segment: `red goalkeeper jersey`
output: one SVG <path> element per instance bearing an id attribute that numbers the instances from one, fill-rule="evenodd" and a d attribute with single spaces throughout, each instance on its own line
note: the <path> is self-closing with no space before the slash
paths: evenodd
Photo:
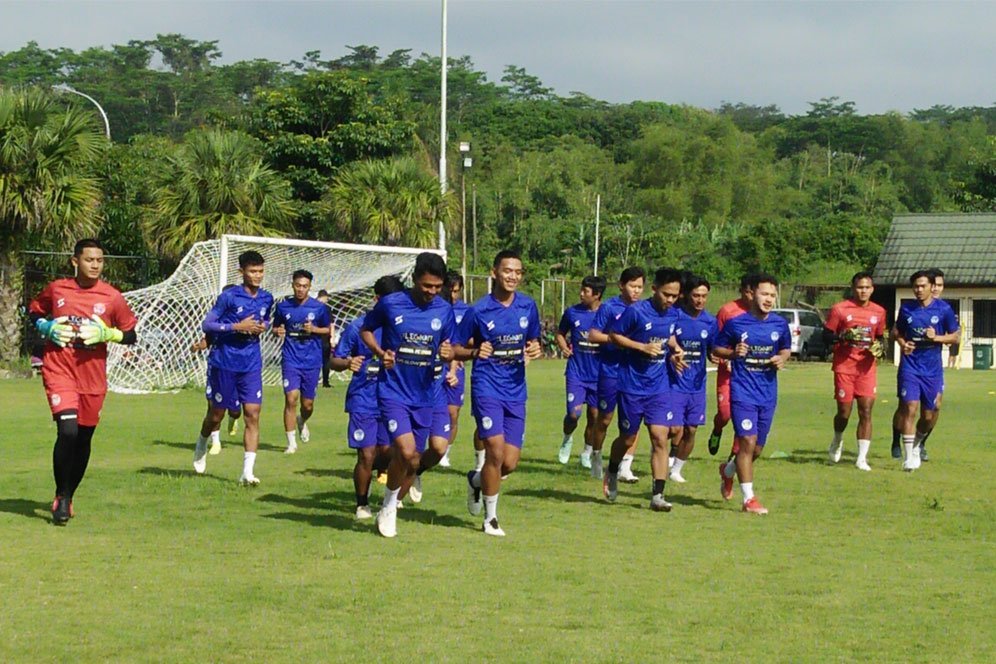
<path id="1" fill-rule="evenodd" d="M 864 307 L 853 300 L 849 299 L 833 305 L 824 327 L 839 336 L 849 330 L 854 330 L 852 339 L 839 341 L 834 348 L 833 363 L 832 367 L 834 372 L 853 375 L 866 373 L 875 369 L 877 361 L 868 349 L 875 339 L 884 335 L 886 312 L 880 305 L 870 302 Z"/>
<path id="2" fill-rule="evenodd" d="M 66 316 L 76 329 L 97 314 L 108 326 L 127 331 L 134 329 L 137 320 L 121 293 L 108 283 L 100 281 L 90 288 L 82 288 L 75 279 L 67 278 L 52 281 L 29 306 L 30 313 L 52 318 Z M 50 341 L 46 343 L 43 359 L 43 372 L 47 382 L 72 383 L 79 394 L 102 394 L 106 392 L 106 367 L 107 347 L 102 343 L 86 346 L 77 338 L 62 348 Z"/>
<path id="3" fill-rule="evenodd" d="M 742 303 L 739 299 L 724 304 L 718 311 L 716 317 L 718 329 L 720 332 L 728 321 L 741 315 L 748 312 L 749 308 Z M 722 361 L 718 363 L 717 376 L 717 386 L 724 386 L 730 383 L 731 375 L 728 361 Z"/>

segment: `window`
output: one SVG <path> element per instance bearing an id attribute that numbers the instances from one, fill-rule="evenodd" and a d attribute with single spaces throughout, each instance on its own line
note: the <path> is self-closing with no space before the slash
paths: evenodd
<path id="1" fill-rule="evenodd" d="M 800 312 L 800 324 L 817 328 L 822 328 L 822 322 L 820 319 L 818 314 L 810 312 Z"/>
<path id="2" fill-rule="evenodd" d="M 978 338 L 996 338 L 996 300 L 981 300 L 977 299 L 973 301 L 973 325 L 972 336 Z"/>

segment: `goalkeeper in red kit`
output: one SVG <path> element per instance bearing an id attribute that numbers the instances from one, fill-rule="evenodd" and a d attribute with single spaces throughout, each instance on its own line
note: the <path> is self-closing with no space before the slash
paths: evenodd
<path id="1" fill-rule="evenodd" d="M 51 511 L 54 525 L 65 525 L 73 514 L 73 496 L 85 473 L 90 456 L 91 444 L 107 389 L 106 372 L 107 343 L 135 344 L 137 320 L 119 290 L 100 280 L 104 265 L 104 251 L 98 240 L 84 239 L 76 243 L 71 261 L 76 273 L 75 278 L 58 279 L 50 283 L 29 305 L 29 315 L 36 329 L 45 340 L 42 374 L 45 391 L 58 431 L 53 454 L 53 464 L 56 492 Z"/>

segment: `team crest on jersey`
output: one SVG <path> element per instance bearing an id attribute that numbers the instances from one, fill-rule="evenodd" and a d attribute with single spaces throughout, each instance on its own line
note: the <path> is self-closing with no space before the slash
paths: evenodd
<path id="1" fill-rule="evenodd" d="M 838 392 L 838 396 L 841 397 L 845 397 L 846 393 L 845 389 L 841 388 Z"/>
<path id="2" fill-rule="evenodd" d="M 400 315 L 395 317 L 394 322 L 395 325 L 399 325 L 403 323 L 404 319 L 402 315 Z"/>
<path id="3" fill-rule="evenodd" d="M 701 329 L 700 335 L 702 339 L 706 339 L 708 336 L 708 331 L 704 329 L 702 331 Z"/>
<path id="4" fill-rule="evenodd" d="M 741 423 L 741 427 L 744 431 L 748 431 L 752 430 L 753 426 L 753 422 L 749 419 L 743 419 Z"/>
<path id="5" fill-rule="evenodd" d="M 353 439 L 357 442 L 362 442 L 365 437 L 365 432 L 361 429 L 356 429 L 353 433 Z"/>
<path id="6" fill-rule="evenodd" d="M 522 316 L 519 320 L 519 324 L 520 328 L 525 329 L 528 327 L 528 319 L 526 316 Z"/>
<path id="7" fill-rule="evenodd" d="M 482 427 L 486 430 L 490 430 L 493 425 L 493 420 L 489 417 L 486 416 L 482 418 L 481 423 Z"/>
<path id="8" fill-rule="evenodd" d="M 778 332 L 777 331 L 773 331 L 770 336 L 772 341 L 776 341 L 778 340 L 780 336 Z"/>
<path id="9" fill-rule="evenodd" d="M 388 429 L 390 433 L 394 433 L 397 430 L 398 426 L 398 422 L 394 419 L 390 419 L 388 422 Z"/>
<path id="10" fill-rule="evenodd" d="M 210 397 L 210 396 L 212 393 L 212 387 L 209 385 L 207 385 L 206 388 L 206 395 Z"/>
<path id="11" fill-rule="evenodd" d="M 104 303 L 96 303 L 93 307 L 93 312 L 97 315 L 103 315 L 106 311 L 106 307 Z"/>
<path id="12" fill-rule="evenodd" d="M 853 320 L 853 315 L 849 314 L 846 317 L 846 321 L 851 322 L 849 321 Z"/>
<path id="13" fill-rule="evenodd" d="M 263 307 L 261 308 L 260 309 L 260 316 L 265 317 L 266 315 L 266 309 L 267 308 Z"/>
<path id="14" fill-rule="evenodd" d="M 61 402 L 61 396 L 58 394 L 55 394 L 51 395 L 50 399 L 52 406 L 59 406 Z"/>
<path id="15" fill-rule="evenodd" d="M 932 316 L 930 320 L 931 323 L 933 324 L 937 324 L 939 321 L 939 317 L 937 316 Z"/>
<path id="16" fill-rule="evenodd" d="M 437 331 L 441 329 L 442 323 L 439 318 L 433 318 L 431 321 L 430 326 L 433 331 Z"/>
<path id="17" fill-rule="evenodd" d="M 870 319 L 870 323 L 874 325 L 875 324 L 877 324 L 879 320 L 877 316 L 871 316 Z"/>
<path id="18" fill-rule="evenodd" d="M 315 319 L 315 315 L 313 312 L 309 312 L 306 317 L 308 321 L 312 321 Z"/>

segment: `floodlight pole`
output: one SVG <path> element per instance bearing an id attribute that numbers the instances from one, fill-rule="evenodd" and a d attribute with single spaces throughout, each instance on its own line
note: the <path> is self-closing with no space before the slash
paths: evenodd
<path id="1" fill-rule="evenodd" d="M 596 196 L 596 209 L 595 232 L 595 245 L 594 256 L 593 275 L 597 277 L 598 271 L 599 243 L 600 219 L 600 194 Z"/>
<path id="2" fill-rule="evenodd" d="M 77 90 L 66 84 L 52 85 L 52 89 L 61 92 L 66 92 L 77 95 L 86 99 L 92 103 L 98 110 L 103 120 L 105 131 L 105 135 L 108 141 L 111 141 L 111 135 L 108 116 L 100 104 L 91 96 Z"/>
<path id="3" fill-rule="evenodd" d="M 446 159 L 447 137 L 447 6 L 447 0 L 441 0 L 442 4 L 441 9 L 441 80 L 440 139 L 439 176 L 440 190 L 443 195 L 447 193 L 447 172 Z M 446 242 L 444 222 L 441 218 L 438 224 L 439 249 L 445 252 Z"/>

